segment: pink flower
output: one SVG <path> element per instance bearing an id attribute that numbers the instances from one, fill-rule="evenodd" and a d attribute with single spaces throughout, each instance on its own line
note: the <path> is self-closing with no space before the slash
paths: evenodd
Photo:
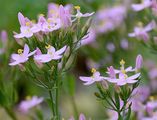
<path id="1" fill-rule="evenodd" d="M 112 8 L 109 8 L 105 9 L 107 8 L 98 11 L 96 14 L 96 18 L 94 20 L 95 26 L 94 26 L 97 32 L 100 33 L 105 33 L 109 31 L 111 31 L 120 26 L 124 19 L 126 15 L 126 11 L 127 12 L 124 6 L 116 6 Z"/>
<path id="2" fill-rule="evenodd" d="M 33 36 L 33 31 L 31 30 L 32 24 L 32 22 L 27 18 L 25 18 L 19 11 L 18 16 L 19 22 L 21 26 L 20 28 L 20 32 L 22 33 L 14 35 L 15 38 L 23 38 L 24 37 L 29 38 Z"/>
<path id="3" fill-rule="evenodd" d="M 124 39 L 120 41 L 120 45 L 122 49 L 127 50 L 129 48 L 129 44 L 128 40 Z"/>
<path id="4" fill-rule="evenodd" d="M 64 27 L 68 27 L 71 26 L 72 23 L 71 18 L 70 9 L 66 7 L 63 7 L 61 4 L 59 7 L 59 13 L 60 19 L 62 23 L 63 28 Z"/>
<path id="5" fill-rule="evenodd" d="M 59 16 L 59 5 L 54 3 L 49 3 L 48 6 L 48 18 L 58 18 Z"/>
<path id="6" fill-rule="evenodd" d="M 115 45 L 112 43 L 107 43 L 107 46 L 106 47 L 108 51 L 112 53 L 113 52 L 115 51 Z"/>
<path id="7" fill-rule="evenodd" d="M 71 16 L 76 18 L 71 21 L 75 22 L 74 21 L 81 18 L 82 17 L 89 17 L 93 15 L 94 13 L 95 12 L 90 13 L 86 13 L 84 14 L 80 12 L 80 6 L 76 6 L 74 7 L 77 11 L 76 15 L 73 15 Z"/>
<path id="8" fill-rule="evenodd" d="M 141 55 L 139 54 L 136 58 L 136 65 L 135 69 L 137 70 L 141 69 L 143 61 L 143 59 Z"/>
<path id="9" fill-rule="evenodd" d="M 11 59 L 14 60 L 10 63 L 8 64 L 12 66 L 13 66 L 17 65 L 21 63 L 25 63 L 29 58 L 31 56 L 34 54 L 35 54 L 36 50 L 32 52 L 29 53 L 30 49 L 29 51 L 29 48 L 27 44 L 24 45 L 24 50 L 20 49 L 18 49 L 18 54 L 13 54 L 11 55 Z"/>
<path id="10" fill-rule="evenodd" d="M 19 110 L 23 112 L 23 113 L 27 113 L 30 109 L 38 105 L 43 102 L 44 99 L 41 97 L 33 96 L 31 99 L 25 100 L 21 102 L 19 106 Z"/>
<path id="11" fill-rule="evenodd" d="M 47 48 L 47 54 L 37 55 L 34 56 L 34 58 L 37 62 L 38 61 L 42 63 L 46 63 L 52 60 L 57 60 L 62 58 L 62 55 L 65 51 L 67 47 L 65 46 L 57 51 L 55 49 L 53 46 L 48 45 L 46 48 Z"/>
<path id="12" fill-rule="evenodd" d="M 156 25 L 155 21 L 151 21 L 153 22 L 150 22 L 147 26 L 143 28 L 142 26 L 140 27 L 136 27 L 134 28 L 134 32 L 133 33 L 129 33 L 128 36 L 131 37 L 136 37 L 137 39 L 141 39 L 145 41 L 145 42 L 149 40 L 149 37 L 148 32 L 155 28 L 156 26 Z"/>
<path id="13" fill-rule="evenodd" d="M 90 85 L 94 83 L 95 82 L 101 81 L 104 80 L 104 77 L 99 75 L 101 74 L 93 68 L 92 71 L 93 75 L 90 77 L 80 76 L 79 79 L 85 82 L 84 85 Z"/>
<path id="14" fill-rule="evenodd" d="M 36 65 L 40 68 L 42 68 L 43 64 L 38 60 L 36 60 L 34 59 Z M 35 56 L 36 55 L 42 55 L 42 53 L 38 47 L 36 50 Z"/>
<path id="15" fill-rule="evenodd" d="M 132 4 L 132 6 L 131 6 L 134 11 L 140 11 L 146 8 L 151 7 L 153 2 L 152 1 L 154 0 L 142 0 L 142 3 L 138 4 Z"/>

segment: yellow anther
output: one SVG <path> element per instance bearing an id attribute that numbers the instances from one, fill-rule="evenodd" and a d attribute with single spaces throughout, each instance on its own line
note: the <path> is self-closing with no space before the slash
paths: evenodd
<path id="1" fill-rule="evenodd" d="M 31 100 L 31 96 L 26 96 L 26 100 Z"/>
<path id="2" fill-rule="evenodd" d="M 154 102 L 155 98 L 154 96 L 150 96 L 149 98 L 152 102 L 153 100 Z"/>
<path id="3" fill-rule="evenodd" d="M 95 73 L 96 71 L 95 67 L 94 69 L 93 67 L 91 70 L 92 73 Z"/>
<path id="4" fill-rule="evenodd" d="M 124 74 L 126 74 L 126 71 L 123 69 L 120 71 Z"/>
<path id="5" fill-rule="evenodd" d="M 46 16 L 43 14 L 39 14 L 39 16 Z"/>
<path id="6" fill-rule="evenodd" d="M 127 79 L 129 77 L 125 74 L 124 73 L 124 78 Z"/>
<path id="7" fill-rule="evenodd" d="M 52 46 L 48 45 L 44 47 L 46 48 L 47 49 L 48 49 Z"/>
<path id="8" fill-rule="evenodd" d="M 26 26 L 30 26 L 30 22 L 26 22 Z"/>
<path id="9" fill-rule="evenodd" d="M 74 6 L 75 9 L 80 10 L 80 6 Z"/>
<path id="10" fill-rule="evenodd" d="M 18 51 L 18 54 L 22 54 L 23 52 L 23 50 L 22 49 L 18 49 L 17 53 Z"/>
<path id="11" fill-rule="evenodd" d="M 50 12 L 52 14 L 56 13 L 55 12 L 55 10 L 51 9 Z"/>
<path id="12" fill-rule="evenodd" d="M 126 62 L 122 59 L 120 62 L 120 65 L 124 65 L 125 63 Z"/>
<path id="13" fill-rule="evenodd" d="M 136 24 L 140 27 L 143 27 L 143 23 L 142 22 L 138 22 L 138 24 Z"/>
<path id="14" fill-rule="evenodd" d="M 52 19 L 48 19 L 47 22 L 50 23 L 52 22 Z"/>

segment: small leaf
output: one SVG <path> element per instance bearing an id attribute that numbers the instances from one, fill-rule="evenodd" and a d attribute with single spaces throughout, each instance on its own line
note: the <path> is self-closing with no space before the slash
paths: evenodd
<path id="1" fill-rule="evenodd" d="M 126 119 L 126 120 L 130 120 L 131 114 L 131 107 L 132 103 L 131 102 L 128 109 L 128 113 Z"/>

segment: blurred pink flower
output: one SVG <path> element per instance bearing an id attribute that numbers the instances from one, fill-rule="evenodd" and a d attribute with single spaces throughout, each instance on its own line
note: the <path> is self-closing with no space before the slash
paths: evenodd
<path id="1" fill-rule="evenodd" d="M 116 6 L 112 8 L 108 8 L 106 9 L 107 8 L 98 11 L 96 14 L 96 16 L 94 20 L 94 26 L 96 30 L 97 33 L 103 33 L 114 30 L 116 28 L 120 26 L 124 19 L 126 15 L 126 11 L 127 12 L 125 8 L 126 7 L 120 6 Z"/>
<path id="2" fill-rule="evenodd" d="M 113 52 L 115 51 L 115 47 L 114 43 L 107 43 L 107 46 L 106 47 L 108 51 L 112 53 Z"/>
<path id="3" fill-rule="evenodd" d="M 109 117 L 109 119 L 107 120 L 118 120 L 118 116 L 117 112 L 112 110 L 108 110 L 107 113 Z"/>
<path id="4" fill-rule="evenodd" d="M 50 61 L 53 60 L 57 60 L 62 58 L 62 55 L 65 51 L 67 47 L 65 46 L 62 48 L 56 51 L 54 47 L 49 45 L 45 48 L 47 48 L 47 54 L 35 55 L 34 58 L 35 60 L 41 62 L 41 63 L 45 63 Z"/>
<path id="5" fill-rule="evenodd" d="M 49 3 L 48 6 L 48 18 L 55 18 L 59 17 L 59 5 L 54 3 Z"/>
<path id="6" fill-rule="evenodd" d="M 140 11 L 146 8 L 151 7 L 153 2 L 152 1 L 154 0 L 142 0 L 142 3 L 136 4 L 132 4 L 132 6 L 131 6 L 134 11 Z"/>
<path id="7" fill-rule="evenodd" d="M 129 44 L 128 40 L 124 39 L 120 41 L 120 45 L 122 49 L 127 50 L 129 48 Z"/>
<path id="8" fill-rule="evenodd" d="M 145 41 L 143 42 L 147 42 L 149 39 L 149 37 L 148 32 L 155 28 L 156 26 L 156 25 L 155 21 L 151 21 L 146 27 L 141 27 L 143 26 L 137 27 L 134 28 L 134 32 L 133 33 L 129 33 L 128 36 L 131 37 L 136 37 L 136 38 L 141 40 L 141 39 Z"/>
<path id="9" fill-rule="evenodd" d="M 44 99 L 41 97 L 34 96 L 30 99 L 22 101 L 19 105 L 19 110 L 24 113 L 30 112 L 29 111 L 30 109 L 38 105 L 43 102 Z"/>
<path id="10" fill-rule="evenodd" d="M 152 116 L 154 112 L 155 109 L 156 111 L 157 107 L 157 101 L 155 100 L 147 102 L 146 106 L 146 110 L 150 117 L 151 116 Z"/>
<path id="11" fill-rule="evenodd" d="M 36 50 L 32 52 L 29 53 L 30 50 L 27 44 L 24 45 L 24 50 L 20 49 L 18 49 L 18 54 L 12 54 L 11 56 L 12 62 L 8 64 L 11 66 L 13 66 L 23 63 L 25 63 L 29 58 L 31 56 L 34 54 L 35 54 Z"/>
<path id="12" fill-rule="evenodd" d="M 93 68 L 91 71 L 92 71 L 93 75 L 91 77 L 81 76 L 80 75 L 79 79 L 85 82 L 84 85 L 90 85 L 94 83 L 95 82 L 101 81 L 104 80 L 104 77 L 100 75 L 100 73 Z"/>
<path id="13" fill-rule="evenodd" d="M 4 53 L 6 50 L 7 45 L 8 41 L 8 36 L 6 31 L 4 29 L 2 32 L 1 30 L 0 37 L 0 43 L 2 44 L 2 48 L 0 48 L 0 55 Z"/>

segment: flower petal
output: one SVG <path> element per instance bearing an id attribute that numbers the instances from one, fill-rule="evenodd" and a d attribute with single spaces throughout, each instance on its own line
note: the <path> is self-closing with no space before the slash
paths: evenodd
<path id="1" fill-rule="evenodd" d="M 56 51 L 56 54 L 59 55 L 63 53 L 64 51 L 65 53 L 65 51 L 67 47 L 68 46 L 64 46 L 64 47 Z"/>

